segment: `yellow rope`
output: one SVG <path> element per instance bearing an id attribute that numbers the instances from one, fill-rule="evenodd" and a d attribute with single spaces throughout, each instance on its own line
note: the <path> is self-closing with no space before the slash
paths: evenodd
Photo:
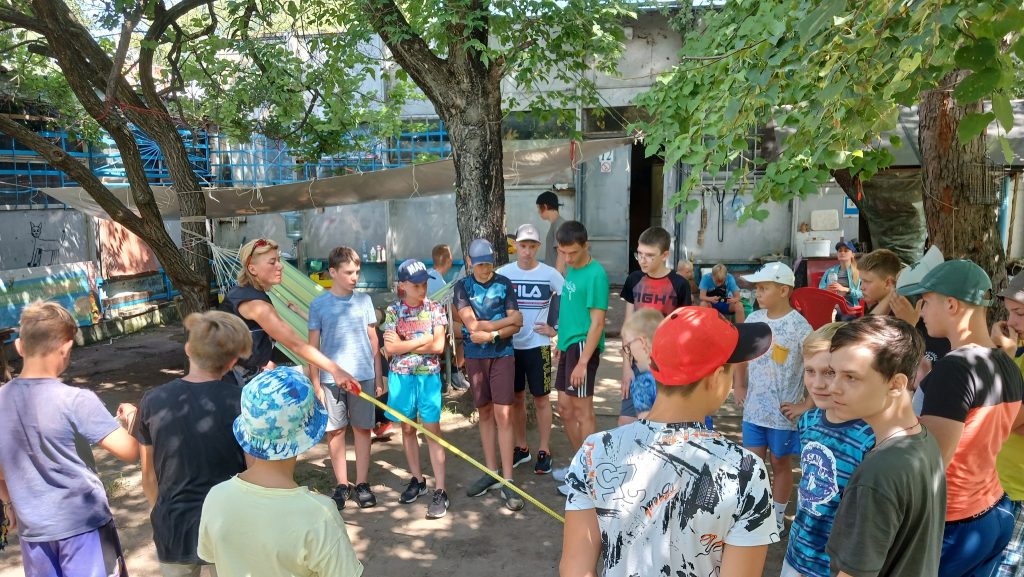
<path id="1" fill-rule="evenodd" d="M 460 457 L 487 474 L 560 522 L 565 523 L 564 517 L 525 492 L 470 456 L 428 430 L 416 422 L 360 389 L 359 396 L 379 408 L 397 416 L 402 422 L 412 426 L 454 454 Z"/>

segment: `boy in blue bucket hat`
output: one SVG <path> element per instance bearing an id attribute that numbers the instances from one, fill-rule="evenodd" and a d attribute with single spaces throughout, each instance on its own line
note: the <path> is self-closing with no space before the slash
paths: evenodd
<path id="1" fill-rule="evenodd" d="M 251 461 L 246 471 L 212 488 L 203 506 L 198 551 L 200 557 L 214 564 L 219 577 L 258 575 L 268 577 L 312 574 L 345 577 L 359 577 L 364 569 L 356 557 L 336 504 L 328 497 L 314 493 L 294 481 L 296 458 L 319 442 L 327 426 L 327 411 L 316 398 L 310 380 L 293 368 L 279 367 L 270 371 L 261 373 L 242 389 L 241 415 L 235 419 L 233 428 L 236 439 Z"/>

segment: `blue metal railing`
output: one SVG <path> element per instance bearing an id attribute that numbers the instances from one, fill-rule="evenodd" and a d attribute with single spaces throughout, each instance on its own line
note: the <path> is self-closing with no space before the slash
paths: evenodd
<path id="1" fill-rule="evenodd" d="M 442 159 L 451 155 L 451 146 L 443 122 L 425 119 L 426 129 L 405 131 L 395 138 L 377 138 L 368 133 L 354 134 L 352 142 L 365 141 L 364 150 L 307 161 L 303 160 L 300 153 L 285 146 L 279 141 L 258 134 L 242 145 L 217 134 L 180 130 L 190 162 L 203 184 L 219 187 L 265 186 L 400 167 L 426 160 Z M 48 164 L 41 156 L 7 136 L 0 134 L 0 204 L 41 205 L 60 204 L 40 192 L 41 188 L 77 186 L 76 182 L 60 170 Z M 88 165 L 101 178 L 123 179 L 126 175 L 118 152 L 108 137 L 95 146 L 90 146 L 60 131 L 39 131 L 39 135 L 51 140 L 71 156 Z M 174 183 L 159 148 L 142 131 L 135 131 L 149 183 L 167 185 Z"/>

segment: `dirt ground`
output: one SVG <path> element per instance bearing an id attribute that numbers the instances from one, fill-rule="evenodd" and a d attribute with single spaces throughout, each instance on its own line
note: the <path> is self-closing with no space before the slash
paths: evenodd
<path id="1" fill-rule="evenodd" d="M 557 575 L 563 529 L 557 521 L 531 504 L 517 514 L 504 509 L 495 491 L 477 499 L 464 496 L 466 487 L 479 477 L 479 472 L 462 459 L 448 453 L 448 491 L 452 501 L 448 516 L 432 522 L 425 519 L 426 498 L 411 505 L 400 505 L 397 498 L 408 478 L 399 434 L 389 441 L 373 443 L 370 481 L 379 503 L 375 508 L 361 510 L 350 504 L 343 512 L 350 537 L 367 575 L 413 577 L 432 575 L 482 576 L 503 575 Z M 137 402 L 146 390 L 183 374 L 182 327 L 170 326 L 75 350 L 65 381 L 95 390 L 112 412 L 120 402 Z M 148 507 L 141 488 L 139 466 L 122 464 L 98 449 L 96 456 L 127 556 L 128 569 L 133 577 L 159 577 L 148 514 Z M 610 338 L 601 362 L 595 402 L 598 430 L 616 426 L 621 369 L 620 342 Z M 475 419 L 466 415 L 470 402 L 461 395 L 447 398 L 442 427 L 446 440 L 482 461 Z M 299 482 L 328 495 L 335 485 L 325 445 L 320 444 L 301 458 L 297 474 Z M 516 481 L 526 491 L 559 513 L 565 504 L 549 476 L 535 476 L 529 464 L 517 470 Z M 17 537 L 13 534 L 9 548 L 0 553 L 0 577 L 22 575 Z M 732 404 L 725 405 L 716 420 L 718 427 L 739 441 L 739 418 Z M 564 464 L 569 450 L 556 413 L 551 449 L 557 466 Z M 764 576 L 778 576 L 786 544 L 771 545 Z M 428 457 L 424 446 L 421 455 L 429 477 Z M 529 437 L 536 443 L 535 430 Z"/>

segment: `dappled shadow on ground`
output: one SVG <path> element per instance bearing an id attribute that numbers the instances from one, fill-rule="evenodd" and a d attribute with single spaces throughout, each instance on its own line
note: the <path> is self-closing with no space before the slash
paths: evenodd
<path id="1" fill-rule="evenodd" d="M 428 495 L 409 505 L 398 504 L 398 497 L 410 477 L 402 448 L 401 433 L 396 429 L 390 441 L 373 443 L 369 481 L 378 501 L 377 507 L 359 510 L 352 502 L 342 512 L 351 540 L 368 574 L 398 577 L 453 575 L 472 577 L 489 575 L 540 576 L 556 575 L 561 550 L 562 528 L 560 523 L 531 504 L 516 514 L 505 509 L 496 491 L 477 498 L 466 497 L 466 488 L 483 474 L 461 458 L 447 453 L 447 489 L 452 503 L 447 517 L 437 520 L 425 520 Z M 75 350 L 67 381 L 96 391 L 112 413 L 120 402 L 137 402 L 146 390 L 183 374 L 182 329 L 178 326 L 158 329 Z M 157 577 L 159 573 L 148 516 L 149 508 L 141 490 L 139 465 L 121 463 L 97 449 L 98 468 L 107 490 L 133 577 Z M 483 462 L 475 413 L 468 393 L 454 393 L 446 397 L 442 425 L 443 438 Z M 621 365 L 620 342 L 610 339 L 603 354 L 595 402 L 598 429 L 614 428 L 618 417 Z M 296 472 L 297 481 L 329 496 L 334 488 L 333 468 L 324 443 L 303 454 Z M 531 463 L 516 469 L 515 481 L 526 491 L 558 513 L 564 511 L 564 501 L 549 476 L 533 475 Z M 0 577 L 22 576 L 16 536 L 8 549 L 0 553 Z M 565 464 L 570 454 L 556 408 L 551 450 L 557 467 Z M 716 419 L 716 426 L 739 441 L 739 413 L 728 403 Z M 785 543 L 771 546 L 764 576 L 777 576 L 785 548 Z M 431 492 L 435 486 L 425 440 L 421 438 L 421 459 Z M 354 481 L 353 451 L 349 442 L 349 476 Z M 535 456 L 536 430 L 531 424 L 529 436 Z"/>

